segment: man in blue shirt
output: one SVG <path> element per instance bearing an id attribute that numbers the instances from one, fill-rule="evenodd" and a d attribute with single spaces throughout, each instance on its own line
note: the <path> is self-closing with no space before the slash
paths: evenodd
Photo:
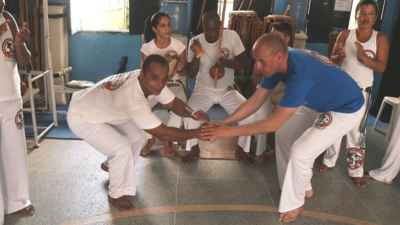
<path id="1" fill-rule="evenodd" d="M 223 138 L 232 136 L 253 135 L 272 132 L 276 131 L 276 155 L 279 184 L 282 191 L 279 207 L 279 220 L 286 222 L 294 221 L 304 208 L 304 199 L 307 192 L 312 192 L 311 181 L 313 163 L 316 157 L 337 140 L 347 133 L 359 123 L 365 110 L 363 95 L 359 87 L 352 78 L 337 65 L 325 57 L 309 50 L 287 49 L 283 41 L 277 35 L 267 34 L 260 37 L 254 45 L 252 54 L 256 62 L 256 66 L 264 75 L 261 85 L 252 97 L 244 103 L 231 115 L 219 123 L 215 123 L 202 127 L 202 132 L 214 141 Z M 284 93 L 273 113 L 269 118 L 247 125 L 232 127 L 227 126 L 234 124 L 258 110 L 272 92 L 280 80 L 287 85 Z"/>

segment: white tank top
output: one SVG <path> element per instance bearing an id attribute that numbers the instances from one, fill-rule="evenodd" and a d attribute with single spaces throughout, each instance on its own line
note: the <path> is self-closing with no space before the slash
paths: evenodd
<path id="1" fill-rule="evenodd" d="M 17 64 L 15 56 L 15 47 L 13 38 L 11 30 L 7 24 L 7 30 L 0 38 L 1 49 L 0 64 L 0 101 L 15 100 L 21 96 L 20 91 L 20 78 L 18 72 Z M 1 12 L 0 17 L 0 24 L 2 24 L 6 21 Z"/>
<path id="2" fill-rule="evenodd" d="M 373 74 L 373 70 L 367 67 L 357 56 L 357 49 L 355 43 L 357 41 L 356 33 L 356 29 L 351 29 L 349 35 L 344 46 L 346 53 L 346 57 L 343 62 L 341 66 L 343 70 L 347 72 L 359 85 L 362 89 L 373 85 L 374 76 Z M 377 41 L 376 42 L 378 32 L 373 29 L 372 37 L 365 43 L 358 42 L 363 46 L 365 54 L 372 59 L 376 59 Z"/>

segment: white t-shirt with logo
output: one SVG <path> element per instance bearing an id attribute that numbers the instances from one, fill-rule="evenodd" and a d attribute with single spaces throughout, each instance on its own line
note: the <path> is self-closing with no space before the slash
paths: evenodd
<path id="1" fill-rule="evenodd" d="M 180 41 L 172 37 L 169 38 L 171 38 L 171 42 L 169 46 L 167 48 L 161 49 L 156 46 L 154 42 L 154 39 L 147 43 L 142 46 L 141 52 L 148 56 L 152 54 L 157 54 L 162 56 L 166 59 L 167 59 L 172 56 L 170 55 L 175 55 L 179 56 L 185 49 L 186 48 L 184 44 Z M 179 75 L 177 72 L 172 79 L 180 79 Z"/>
<path id="2" fill-rule="evenodd" d="M 357 41 L 356 34 L 356 29 L 350 30 L 348 38 L 346 39 L 344 48 L 346 52 L 346 57 L 341 64 L 341 68 L 345 71 L 358 83 L 361 88 L 366 88 L 373 85 L 374 76 L 373 74 L 373 70 L 367 67 L 357 56 L 357 49 L 355 43 Z M 370 58 L 375 59 L 376 57 L 377 43 L 376 41 L 378 32 L 373 29 L 372 37 L 365 43 L 358 42 L 363 46 L 365 54 Z"/>
<path id="3" fill-rule="evenodd" d="M 199 71 L 197 75 L 196 81 L 196 85 L 199 83 L 209 87 L 214 87 L 214 79 L 210 75 L 210 68 L 216 64 L 217 58 L 218 45 L 219 41 L 212 43 L 207 42 L 203 33 L 193 38 L 197 38 L 199 41 L 203 50 L 204 54 L 200 59 Z M 234 57 L 240 54 L 245 51 L 245 49 L 239 36 L 235 31 L 231 30 L 224 30 L 222 35 L 221 56 L 222 58 L 230 60 L 234 60 Z M 222 78 L 218 80 L 217 84 L 217 88 L 226 87 L 234 82 L 234 69 L 229 68 L 225 67 L 225 74 Z M 195 54 L 192 50 L 188 50 L 188 56 L 187 60 L 189 64 L 192 62 L 195 56 Z M 193 39 L 189 42 L 189 47 L 192 43 Z"/>
<path id="4" fill-rule="evenodd" d="M 1 35 L 0 39 L 0 43 L 1 51 L 2 56 L 0 56 L 0 101 L 4 101 L 15 100 L 21 96 L 20 89 L 20 78 L 18 72 L 17 64 L 15 55 L 16 51 L 12 34 L 11 30 L 8 24 L 6 24 L 7 31 Z M 6 21 L 1 12 L 0 15 L 0 24 L 4 24 Z"/>
<path id="5" fill-rule="evenodd" d="M 72 118 L 80 122 L 90 123 L 94 124 L 107 123 L 115 125 L 123 124 L 132 120 L 138 127 L 145 130 L 158 127 L 162 122 L 157 116 L 152 113 L 149 103 L 142 90 L 138 78 L 141 70 L 137 70 L 129 72 L 110 76 L 98 82 L 93 87 L 76 92 L 73 94 L 69 109 L 69 113 Z M 175 97 L 168 88 L 164 87 L 159 96 L 149 96 L 149 98 L 154 98 L 163 104 L 169 104 Z"/>

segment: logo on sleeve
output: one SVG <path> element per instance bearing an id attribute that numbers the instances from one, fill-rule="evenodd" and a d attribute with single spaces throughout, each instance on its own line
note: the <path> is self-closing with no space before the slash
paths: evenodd
<path id="1" fill-rule="evenodd" d="M 230 54 L 230 50 L 228 48 L 224 47 L 222 48 L 221 49 L 221 56 L 223 59 L 227 59 L 228 58 Z"/>
<path id="2" fill-rule="evenodd" d="M 372 59 L 375 59 L 376 57 L 375 53 L 371 50 L 367 49 L 365 50 L 364 51 L 365 55 L 368 57 Z M 357 56 L 358 64 L 358 65 L 366 67 L 366 66 L 362 60 Z"/>
<path id="3" fill-rule="evenodd" d="M 122 86 L 129 78 L 131 74 L 132 73 L 124 73 L 122 74 L 117 74 L 110 77 L 107 81 L 103 82 L 102 87 L 108 90 L 112 91 L 116 90 Z"/>
<path id="4" fill-rule="evenodd" d="M 355 148 L 348 148 L 346 151 L 346 155 L 348 167 L 349 168 L 354 170 L 359 168 L 363 165 L 364 157 L 364 153 L 362 150 Z"/>
<path id="5" fill-rule="evenodd" d="M 329 126 L 332 122 L 332 115 L 329 113 L 322 113 L 318 119 L 319 120 L 316 120 L 315 124 L 315 128 L 322 130 Z"/>
<path id="6" fill-rule="evenodd" d="M 335 63 L 328 58 L 314 51 L 309 50 L 305 49 L 299 49 L 299 50 L 316 58 L 322 62 L 327 65 L 336 65 Z"/>
<path id="7" fill-rule="evenodd" d="M 23 113 L 23 109 L 20 109 L 17 113 L 15 117 L 15 123 L 18 131 L 19 130 L 23 129 L 24 122 Z"/>
<path id="8" fill-rule="evenodd" d="M 9 61 L 13 61 L 15 52 L 15 48 L 13 39 L 9 38 L 6 38 L 2 44 L 2 51 L 5 56 L 6 60 Z"/>

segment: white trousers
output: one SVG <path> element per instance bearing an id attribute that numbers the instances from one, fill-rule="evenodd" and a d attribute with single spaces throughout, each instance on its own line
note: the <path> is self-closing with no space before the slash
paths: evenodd
<path id="1" fill-rule="evenodd" d="M 187 104 L 190 107 L 195 111 L 200 110 L 206 112 L 215 104 L 219 104 L 228 114 L 232 114 L 242 103 L 246 101 L 246 100 L 238 91 L 234 89 L 233 85 L 229 85 L 228 87 L 219 88 L 207 87 L 201 84 L 197 84 Z M 251 136 L 241 136 L 238 141 L 238 145 L 246 152 L 250 152 L 250 146 Z M 185 129 L 196 129 L 200 126 L 202 122 L 194 120 L 190 118 L 183 118 Z M 186 150 L 189 151 L 192 147 L 198 143 L 198 139 L 189 139 L 186 143 Z M 255 117 L 256 116 L 252 115 L 247 118 L 239 122 L 239 125 L 243 125 L 251 123 L 255 121 Z"/>
<path id="2" fill-rule="evenodd" d="M 396 177 L 399 172 L 400 168 L 400 140 L 398 139 L 400 136 L 400 110 L 398 109 L 396 113 L 395 122 L 393 129 L 392 137 L 390 141 L 387 149 L 383 159 L 381 167 L 377 169 L 369 171 L 370 176 L 375 179 L 384 183 L 391 184 L 393 179 Z"/>
<path id="3" fill-rule="evenodd" d="M 339 156 L 340 149 L 341 147 L 342 137 L 331 146 L 326 149 L 322 163 L 327 166 L 330 167 L 334 167 Z M 359 149 L 360 147 L 361 140 L 362 134 L 361 134 L 359 129 L 361 121 L 361 118 L 358 124 L 348 133 L 346 135 L 346 151 L 352 152 L 351 149 L 354 148 Z M 348 168 L 348 173 L 350 177 L 362 177 L 363 175 L 363 164 L 362 164 L 356 168 L 353 166 L 349 165 Z M 365 101 L 367 101 L 370 93 L 364 92 L 363 93 Z M 365 151 L 362 152 L 362 157 L 366 156 L 365 155 Z M 347 157 L 351 157 L 351 155 L 347 155 Z"/>
<path id="4" fill-rule="evenodd" d="M 136 187 L 135 168 L 141 148 L 144 146 L 145 141 L 143 131 L 132 121 L 120 125 L 100 124 L 83 123 L 75 120 L 68 113 L 67 118 L 68 124 L 70 128 L 76 136 L 84 140 L 95 149 L 107 157 L 107 165 L 109 169 L 109 196 L 113 198 L 118 198 L 127 195 L 136 196 Z"/>
<path id="5" fill-rule="evenodd" d="M 365 105 L 355 113 L 347 113 L 332 112 L 322 113 L 306 107 L 301 106 L 290 118 L 276 133 L 276 155 L 278 178 L 282 193 L 280 198 L 279 211 L 281 213 L 290 211 L 304 205 L 305 192 L 311 188 L 311 182 L 313 164 L 316 157 L 336 141 L 351 130 L 361 119 L 365 110 Z"/>
<path id="6" fill-rule="evenodd" d="M 1 178 L 0 180 L 0 225 L 3 225 L 4 223 L 4 204 L 2 191 L 1 186 Z"/>
<path id="7" fill-rule="evenodd" d="M 185 103 L 187 103 L 187 97 L 185 92 L 185 88 L 183 84 L 180 82 L 175 80 L 173 81 L 168 81 L 167 86 L 172 93 L 179 99 L 183 101 Z M 182 125 L 182 118 L 171 111 L 170 113 L 170 117 L 167 124 L 168 127 L 180 128 Z M 153 108 L 158 102 L 153 98 L 149 100 L 150 107 Z M 147 140 L 148 139 L 152 138 L 152 135 L 145 132 L 145 136 Z M 173 142 L 176 143 L 178 142 Z"/>
<path id="8" fill-rule="evenodd" d="M 285 89 L 285 86 L 278 84 L 271 95 L 268 98 L 261 107 L 255 114 L 255 121 L 257 121 L 265 119 L 269 117 L 272 113 L 275 107 L 271 100 L 273 94 L 278 91 Z M 267 146 L 267 135 L 265 132 L 264 134 L 260 134 L 255 136 L 255 141 L 257 142 L 256 149 L 256 155 L 258 156 L 260 155 L 266 150 Z"/>
<path id="9" fill-rule="evenodd" d="M 4 214 L 9 214 L 20 210 L 30 205 L 31 203 L 29 199 L 29 178 L 27 154 L 22 107 L 22 99 L 20 98 L 12 101 L 4 101 L 0 102 L 0 180 L 4 204 Z"/>

